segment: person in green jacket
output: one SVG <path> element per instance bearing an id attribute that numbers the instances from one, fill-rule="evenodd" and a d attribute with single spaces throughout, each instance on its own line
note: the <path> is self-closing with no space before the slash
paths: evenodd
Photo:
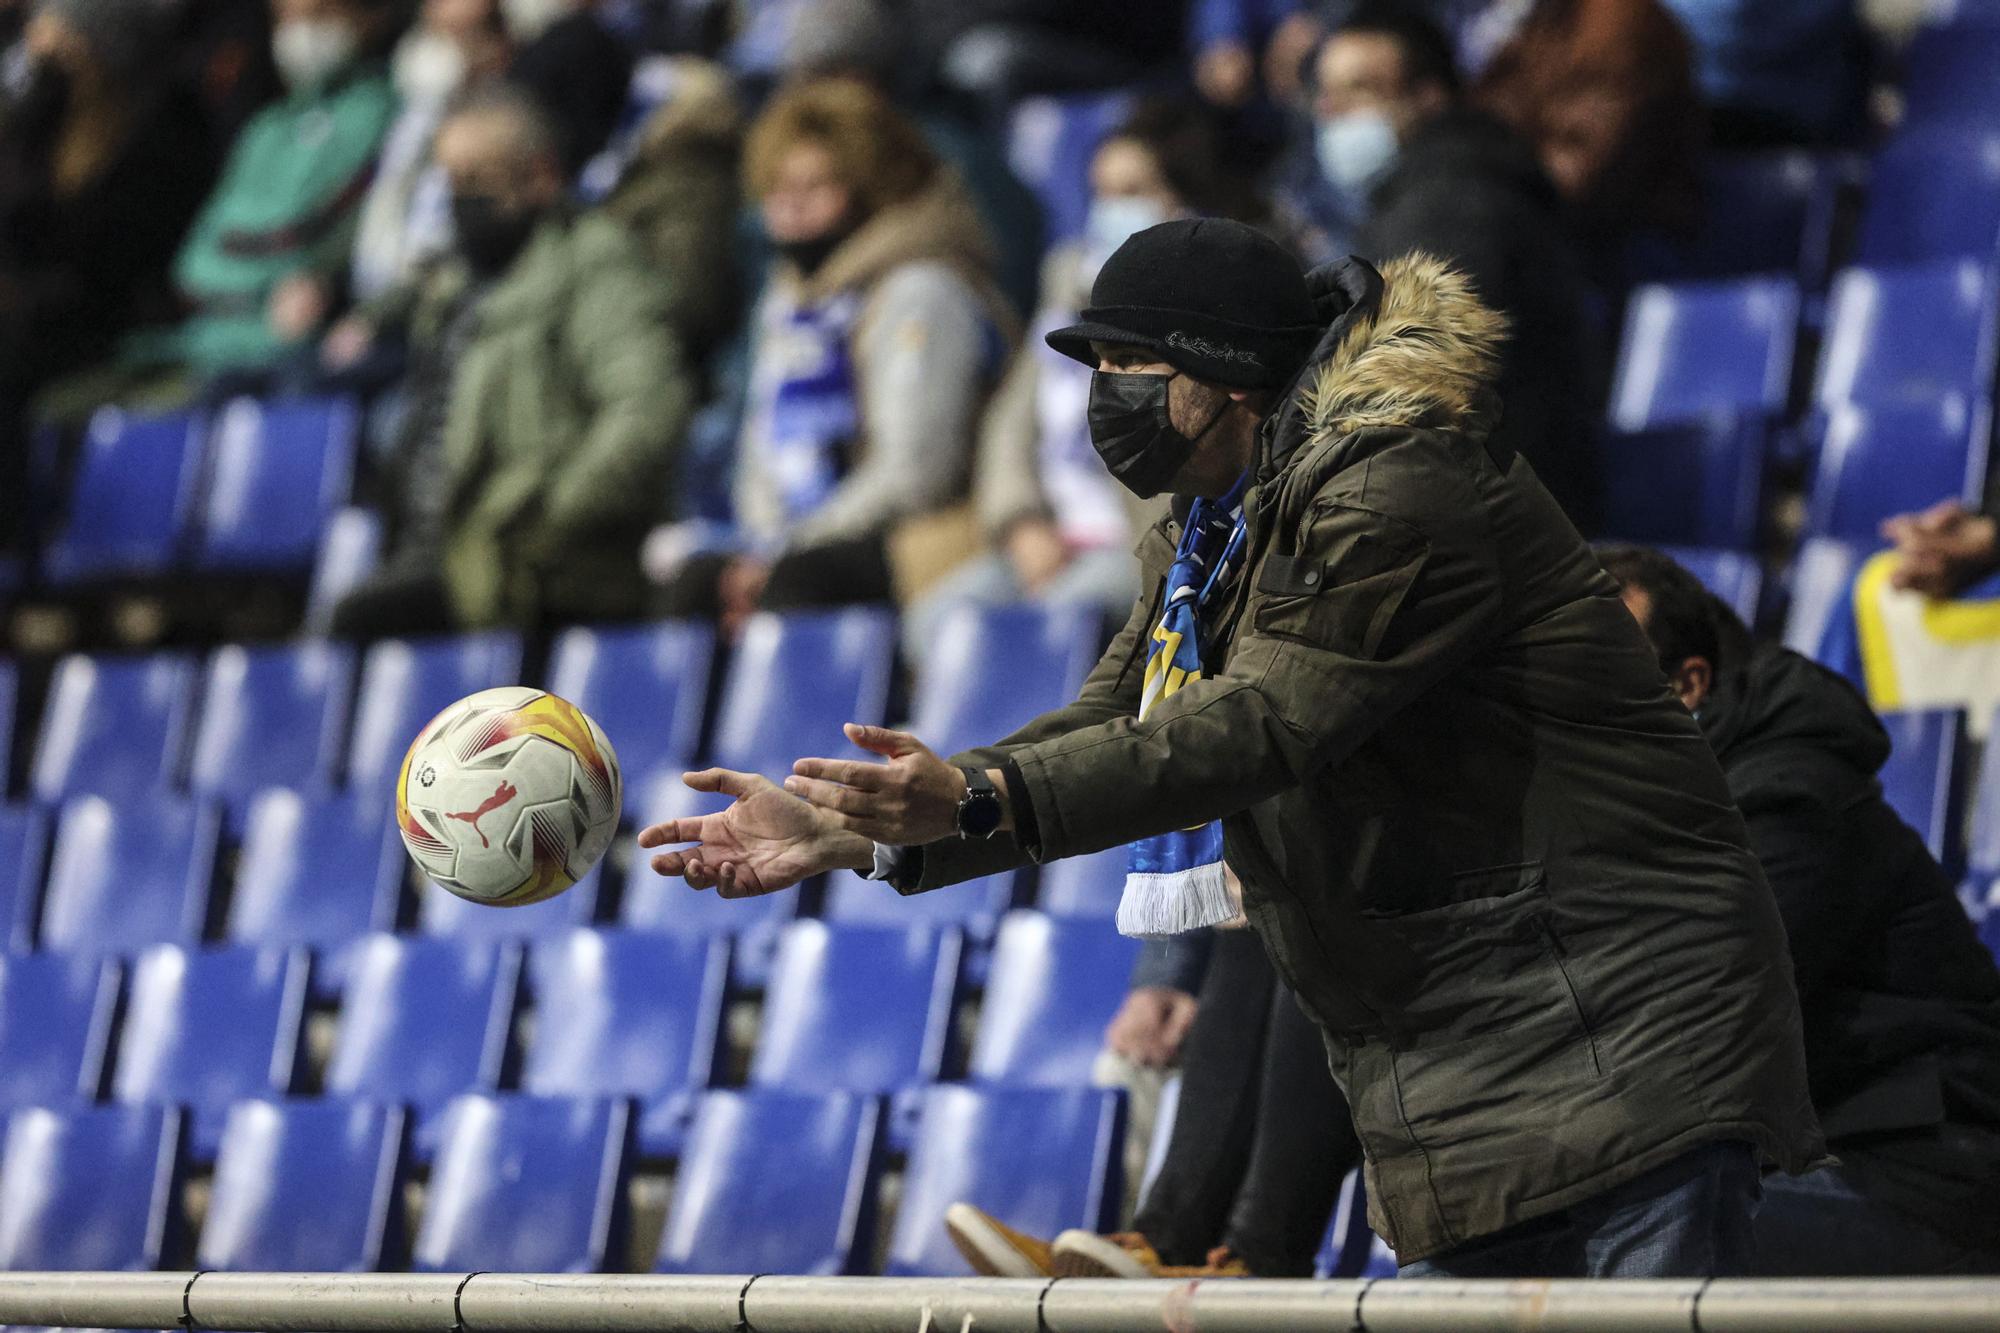
<path id="1" fill-rule="evenodd" d="M 672 288 L 635 238 L 607 215 L 570 210 L 552 129 L 534 103 L 512 89 L 491 88 L 465 101 L 440 126 L 436 154 L 449 179 L 457 250 L 410 289 L 347 321 L 334 361 L 361 355 L 372 336 L 401 330 L 411 347 L 407 410 L 392 464 L 389 556 L 382 569 L 335 607 L 333 631 L 348 637 L 633 616 L 643 612 L 646 586 L 638 561 L 639 543 L 667 508 L 675 457 L 694 399 L 693 377 L 674 329 Z"/>

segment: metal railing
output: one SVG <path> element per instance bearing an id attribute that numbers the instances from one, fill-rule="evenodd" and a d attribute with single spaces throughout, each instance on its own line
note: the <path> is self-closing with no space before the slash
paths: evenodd
<path id="1" fill-rule="evenodd" d="M 327 1333 L 498 1333 L 531 1330 L 674 1333 L 1266 1333 L 1295 1329 L 1390 1333 L 1640 1333 L 1693 1330 L 1703 1333 L 1952 1333 L 2000 1329 L 2000 1279 L 1629 1281 L 1282 1281 L 1260 1280 L 1156 1281 L 511 1275 L 507 1274 L 355 1275 L 202 1272 L 198 1273 L 0 1273 L 0 1324 L 142 1329 L 323 1330 Z"/>

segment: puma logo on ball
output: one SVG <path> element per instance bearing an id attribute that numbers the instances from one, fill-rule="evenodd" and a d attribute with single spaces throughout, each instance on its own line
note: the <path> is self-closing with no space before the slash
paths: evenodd
<path id="1" fill-rule="evenodd" d="M 481 838 L 483 849 L 491 846 L 478 821 L 487 814 L 506 805 L 518 795 L 517 789 L 503 779 L 496 790 L 495 794 L 479 805 L 476 810 L 469 812 L 447 813 L 446 818 L 468 823 Z"/>

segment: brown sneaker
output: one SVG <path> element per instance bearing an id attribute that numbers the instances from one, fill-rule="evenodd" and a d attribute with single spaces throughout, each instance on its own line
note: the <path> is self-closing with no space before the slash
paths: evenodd
<path id="1" fill-rule="evenodd" d="M 1052 1247 L 1052 1274 L 1064 1278 L 1108 1278 L 1141 1279 L 1160 1276 L 1163 1268 L 1159 1255 L 1142 1234 L 1134 1232 L 1103 1234 L 1071 1229 L 1057 1236 Z"/>
<path id="2" fill-rule="evenodd" d="M 1204 1265 L 1188 1267 L 1166 1267 L 1158 1270 L 1158 1276 L 1172 1278 L 1202 1279 L 1213 1278 L 1244 1278 L 1252 1276 L 1246 1264 L 1227 1246 L 1221 1246 L 1211 1250 Z"/>
<path id="3" fill-rule="evenodd" d="M 993 1277 L 1024 1278 L 1053 1276 L 1051 1246 L 1049 1242 L 1012 1229 L 978 1208 L 962 1202 L 951 1205 L 946 1211 L 944 1225 L 951 1241 L 978 1274 Z"/>

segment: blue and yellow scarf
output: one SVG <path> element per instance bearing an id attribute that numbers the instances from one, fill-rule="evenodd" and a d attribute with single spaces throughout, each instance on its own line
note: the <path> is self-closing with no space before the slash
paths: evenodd
<path id="1" fill-rule="evenodd" d="M 1203 675 L 1203 618 L 1211 606 L 1220 602 L 1240 575 L 1245 533 L 1243 502 L 1248 473 L 1221 500 L 1195 499 L 1166 581 L 1163 613 L 1150 639 L 1139 715 L 1142 720 L 1160 702 Z M 1127 877 L 1117 914 L 1117 928 L 1128 937 L 1157 938 L 1224 923 L 1237 914 L 1224 882 L 1222 825 L 1216 821 L 1132 843 Z"/>

